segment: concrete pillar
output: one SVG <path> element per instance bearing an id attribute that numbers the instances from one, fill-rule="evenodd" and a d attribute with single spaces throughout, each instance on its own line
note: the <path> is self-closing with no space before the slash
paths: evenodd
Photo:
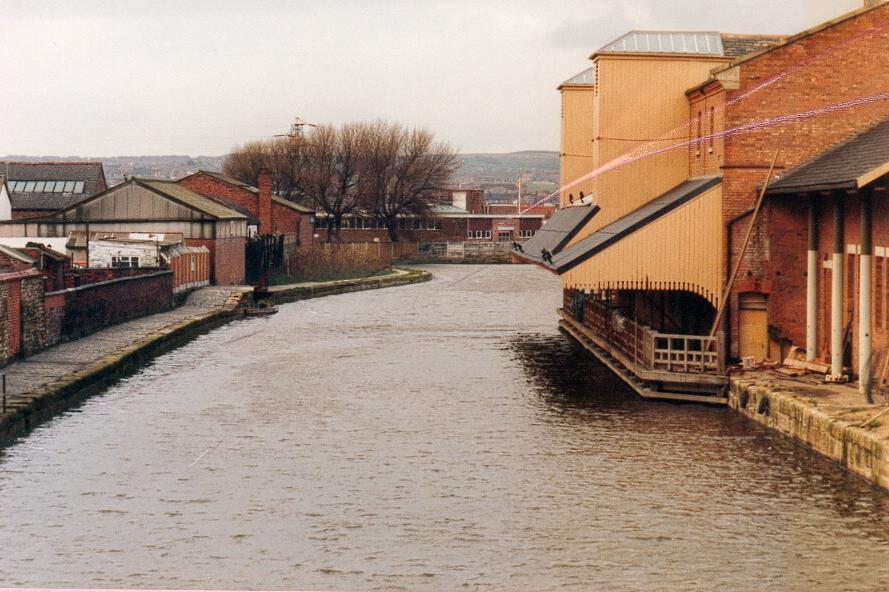
<path id="1" fill-rule="evenodd" d="M 807 260 L 807 286 L 806 329 L 806 359 L 811 362 L 815 359 L 817 351 L 817 307 L 818 261 L 817 218 L 817 197 L 811 194 L 808 205 L 808 237 Z"/>
<path id="2" fill-rule="evenodd" d="M 840 191 L 833 194 L 834 204 L 834 240 L 831 276 L 832 280 L 831 293 L 831 338 L 830 342 L 831 364 L 831 376 L 838 378 L 843 375 L 843 338 L 844 334 L 843 319 L 843 313 L 844 255 L 844 208 L 843 195 Z"/>
<path id="3" fill-rule="evenodd" d="M 872 243 L 872 195 L 870 191 L 860 193 L 860 243 L 861 247 L 859 277 L 859 335 L 858 346 L 859 362 L 858 366 L 859 382 L 859 391 L 869 399 L 872 379 L 872 256 L 873 252 Z"/>

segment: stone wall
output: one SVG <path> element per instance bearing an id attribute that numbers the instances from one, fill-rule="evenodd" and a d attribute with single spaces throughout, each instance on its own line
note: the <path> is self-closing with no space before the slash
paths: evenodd
<path id="1" fill-rule="evenodd" d="M 30 353 L 42 347 L 44 342 L 42 322 L 43 316 L 43 276 L 35 270 L 0 274 L 0 366 L 4 365 L 11 359 L 23 353 Z"/>
<path id="2" fill-rule="evenodd" d="M 860 427 L 861 422 L 837 417 L 826 408 L 822 409 L 815 403 L 806 400 L 805 396 L 786 391 L 774 386 L 761 384 L 751 380 L 732 379 L 729 397 L 729 406 L 748 418 L 788 436 L 862 477 L 884 488 L 889 489 L 889 443 L 875 429 Z"/>
<path id="3" fill-rule="evenodd" d="M 22 280 L 20 287 L 21 309 L 21 354 L 25 356 L 30 355 L 46 347 L 45 334 L 44 281 L 42 277 Z"/>

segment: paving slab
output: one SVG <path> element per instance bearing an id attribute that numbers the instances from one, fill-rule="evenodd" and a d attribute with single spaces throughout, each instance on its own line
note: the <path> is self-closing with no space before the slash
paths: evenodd
<path id="1" fill-rule="evenodd" d="M 63 343 L 24 359 L 15 361 L 0 369 L 7 377 L 8 406 L 13 407 L 22 396 L 70 374 L 87 365 L 99 362 L 103 358 L 118 354 L 152 333 L 173 331 L 183 321 L 197 315 L 220 311 L 233 293 L 243 294 L 253 289 L 248 287 L 222 287 L 212 286 L 195 290 L 180 307 L 166 312 L 139 318 L 111 327 L 74 341 Z"/>

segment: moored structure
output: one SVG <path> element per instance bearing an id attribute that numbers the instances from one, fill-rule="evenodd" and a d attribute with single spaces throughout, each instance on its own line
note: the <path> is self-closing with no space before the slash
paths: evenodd
<path id="1" fill-rule="evenodd" d="M 805 320 L 807 211 L 784 212 L 773 195 L 807 161 L 881 121 L 889 112 L 889 73 L 884 66 L 889 37 L 889 5 L 879 2 L 789 38 L 678 32 L 631 32 L 593 54 L 593 70 L 563 83 L 562 208 L 550 223 L 552 229 L 517 249 L 516 255 L 561 274 L 565 293 L 562 324 L 622 375 L 642 396 L 700 395 L 702 390 L 715 402 L 723 402 L 726 360 L 741 359 L 749 364 L 783 359 L 791 346 L 804 344 Z M 823 340 L 809 348 L 811 357 L 833 356 L 837 372 L 844 364 L 842 351 L 849 344 L 849 313 L 834 313 L 846 334 L 827 348 Z M 774 169 L 779 177 L 760 208 L 756 206 L 776 150 L 781 148 Z M 842 59 L 854 86 L 838 83 L 837 59 Z M 874 176 L 882 170 L 862 163 L 846 172 Z M 845 240 L 841 259 L 867 251 L 863 240 L 853 253 Z M 867 354 L 866 345 L 858 345 L 845 361 L 858 361 L 858 349 Z M 803 275 L 793 274 L 801 257 Z M 864 324 L 868 313 L 855 317 Z"/>

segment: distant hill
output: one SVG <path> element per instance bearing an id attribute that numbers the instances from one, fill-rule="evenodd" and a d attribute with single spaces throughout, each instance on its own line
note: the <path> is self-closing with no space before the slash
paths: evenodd
<path id="1" fill-rule="evenodd" d="M 520 177 L 525 177 L 528 182 L 554 182 L 558 181 L 559 153 L 552 151 L 520 151 L 507 153 L 468 153 L 459 155 L 463 162 L 454 179 L 455 184 L 502 184 L 513 186 Z M 0 157 L 0 160 L 27 161 L 102 161 L 109 184 L 115 184 L 123 180 L 125 175 L 172 179 L 181 177 L 200 169 L 222 171 L 224 164 L 225 156 L 152 155 L 101 157 L 75 156 L 41 156 L 10 155 Z"/>
<path id="2" fill-rule="evenodd" d="M 108 183 L 112 185 L 121 182 L 125 176 L 136 176 L 166 179 L 176 179 L 202 169 L 221 171 L 225 160 L 225 156 L 203 156 L 191 157 L 186 155 L 128 156 L 101 157 L 65 156 L 39 156 L 10 155 L 1 157 L 0 160 L 25 161 L 102 161 Z"/>
<path id="3" fill-rule="evenodd" d="M 535 180 L 557 182 L 559 173 L 559 153 L 554 151 L 521 151 L 506 153 L 468 153 L 460 155 L 463 162 L 456 176 L 455 181 L 469 183 L 507 183 L 514 184 L 518 178 L 526 175 Z"/>

